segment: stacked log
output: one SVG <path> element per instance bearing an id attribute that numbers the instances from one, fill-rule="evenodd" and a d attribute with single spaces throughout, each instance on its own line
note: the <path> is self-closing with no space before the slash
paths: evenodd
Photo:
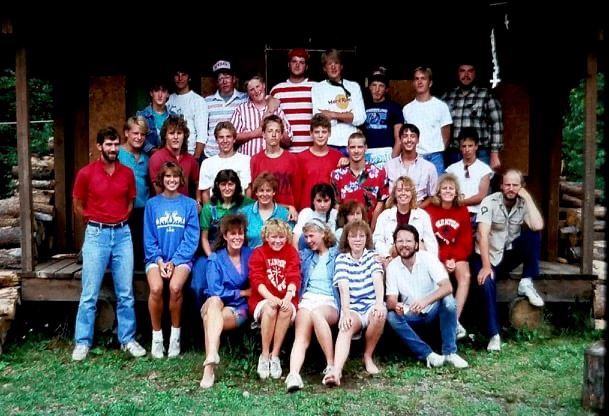
<path id="1" fill-rule="evenodd" d="M 17 306 L 20 302 L 19 289 L 19 277 L 15 271 L 0 271 L 0 354 L 2 354 L 4 342 L 5 342 L 8 331 L 12 323 L 15 318 Z"/>
<path id="2" fill-rule="evenodd" d="M 47 252 L 52 245 L 50 239 L 52 234 L 46 232 L 47 227 L 51 227 L 55 215 L 54 200 L 54 156 L 37 157 L 32 155 L 31 159 L 32 173 L 32 187 L 33 229 L 37 252 Z M 0 268 L 19 268 L 21 252 L 18 248 L 21 241 L 20 212 L 20 199 L 17 191 L 13 196 L 0 201 Z M 16 179 L 18 174 L 17 167 L 13 167 L 12 172 Z M 14 190 L 18 189 L 18 180 L 13 179 Z"/>

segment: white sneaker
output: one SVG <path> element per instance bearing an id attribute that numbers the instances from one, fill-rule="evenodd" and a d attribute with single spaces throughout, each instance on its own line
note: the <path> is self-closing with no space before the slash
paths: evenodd
<path id="1" fill-rule="evenodd" d="M 542 307 L 545 305 L 543 300 L 536 290 L 530 278 L 523 278 L 520 282 L 518 288 L 518 295 L 525 296 L 527 297 L 531 305 L 538 307 Z"/>
<path id="2" fill-rule="evenodd" d="M 89 351 L 89 347 L 87 345 L 83 344 L 77 344 L 74 349 L 72 353 L 72 360 L 75 361 L 80 361 L 84 360 L 87 356 Z"/>
<path id="3" fill-rule="evenodd" d="M 468 363 L 465 360 L 455 353 L 451 353 L 453 354 L 446 355 L 445 358 L 445 362 L 452 364 L 454 367 L 459 369 L 466 368 L 468 367 Z"/>
<path id="4" fill-rule="evenodd" d="M 133 357 L 142 357 L 146 355 L 146 351 L 137 341 L 133 340 L 128 342 L 128 343 L 121 346 L 121 350 L 129 352 Z"/>
<path id="5" fill-rule="evenodd" d="M 261 379 L 265 379 L 269 377 L 270 373 L 270 364 L 269 360 L 261 355 L 260 356 L 258 361 L 257 372 L 258 374 Z"/>
<path id="6" fill-rule="evenodd" d="M 287 377 L 285 382 L 286 384 L 287 392 L 294 392 L 298 390 L 303 388 L 304 385 L 301 377 L 299 374 L 289 373 Z"/>
<path id="7" fill-rule="evenodd" d="M 426 358 L 426 364 L 428 368 L 437 367 L 442 367 L 445 361 L 445 357 L 434 352 L 431 352 Z"/>
<path id="8" fill-rule="evenodd" d="M 274 379 L 278 379 L 281 377 L 282 373 L 282 369 L 280 361 L 278 357 L 271 357 L 270 364 L 270 376 Z"/>
<path id="9" fill-rule="evenodd" d="M 180 339 L 178 338 L 170 338 L 169 346 L 168 351 L 168 358 L 173 358 L 177 357 L 180 353 Z"/>
<path id="10" fill-rule="evenodd" d="M 456 335 L 456 339 L 459 340 L 467 336 L 467 332 L 465 328 L 462 326 L 460 322 L 457 322 Z"/>
<path id="11" fill-rule="evenodd" d="M 151 356 L 156 359 L 163 359 L 165 350 L 164 352 L 163 338 L 153 339 L 155 338 L 153 338 L 151 346 Z"/>
<path id="12" fill-rule="evenodd" d="M 491 337 L 487 346 L 487 350 L 490 351 L 500 351 L 501 349 L 501 342 L 500 335 L 498 334 L 492 337 Z"/>

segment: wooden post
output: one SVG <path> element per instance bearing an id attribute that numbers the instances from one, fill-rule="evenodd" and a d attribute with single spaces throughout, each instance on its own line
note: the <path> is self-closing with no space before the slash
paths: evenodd
<path id="1" fill-rule="evenodd" d="M 582 406 L 587 409 L 602 411 L 604 408 L 604 367 L 605 345 L 603 340 L 596 342 L 586 349 L 585 354 L 583 382 L 582 399 Z"/>
<path id="2" fill-rule="evenodd" d="M 19 182 L 20 208 L 21 238 L 21 265 L 23 271 L 32 271 L 34 266 L 34 259 L 32 231 L 32 207 L 30 148 L 28 94 L 27 76 L 26 53 L 24 46 L 18 46 L 16 53 L 16 105 L 17 139 Z"/>
<path id="3" fill-rule="evenodd" d="M 588 54 L 587 63 L 587 73 L 585 87 L 585 127 L 584 150 L 584 189 L 582 213 L 583 231 L 582 254 L 582 259 L 581 270 L 583 274 L 591 274 L 593 263 L 594 225 L 595 186 L 596 137 L 596 127 L 597 119 L 596 115 L 597 99 L 597 58 L 596 53 L 592 52 Z"/>

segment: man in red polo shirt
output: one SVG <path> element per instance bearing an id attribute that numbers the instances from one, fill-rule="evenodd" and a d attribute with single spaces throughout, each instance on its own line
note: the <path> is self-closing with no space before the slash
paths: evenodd
<path id="1" fill-rule="evenodd" d="M 117 302 L 118 337 L 123 349 L 135 357 L 145 356 L 146 352 L 135 340 L 135 319 L 133 285 L 133 249 L 130 228 L 126 222 L 133 207 L 136 194 L 134 174 L 132 170 L 117 161 L 120 139 L 118 132 L 113 127 L 99 130 L 97 137 L 97 148 L 101 153 L 101 157 L 83 168 L 78 172 L 73 190 L 73 204 L 75 213 L 87 223 L 83 248 L 82 289 L 75 327 L 75 347 L 71 356 L 74 361 L 85 360 L 93 341 L 96 305 L 106 268 L 111 267 Z"/>

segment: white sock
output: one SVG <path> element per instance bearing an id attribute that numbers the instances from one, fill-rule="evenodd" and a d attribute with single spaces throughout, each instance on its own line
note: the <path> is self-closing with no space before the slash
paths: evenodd
<path id="1" fill-rule="evenodd" d="M 170 339 L 180 339 L 181 328 L 180 327 L 176 327 L 178 328 L 172 326 L 171 328 L 171 332 Z"/>
<path id="2" fill-rule="evenodd" d="M 158 330 L 158 331 L 153 330 L 152 333 L 152 339 L 155 340 L 163 340 L 163 335 L 162 330 Z"/>

